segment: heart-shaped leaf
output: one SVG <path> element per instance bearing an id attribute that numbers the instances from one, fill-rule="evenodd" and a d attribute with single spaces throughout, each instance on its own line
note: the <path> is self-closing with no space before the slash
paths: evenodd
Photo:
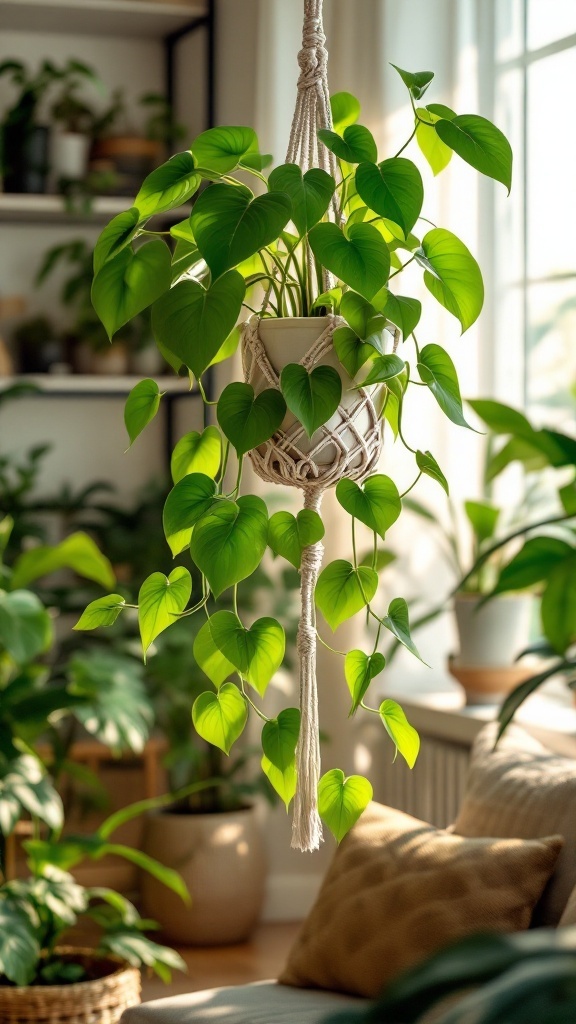
<path id="1" fill-rule="evenodd" d="M 17 664 L 22 665 L 35 658 L 49 647 L 53 638 L 53 625 L 50 617 L 38 597 L 29 591 L 17 589 L 9 593 L 0 590 L 0 643 Z"/>
<path id="2" fill-rule="evenodd" d="M 338 559 L 328 564 L 321 572 L 315 589 L 315 600 L 327 623 L 333 631 L 343 622 L 365 607 L 375 595 L 378 585 L 378 574 L 367 566 L 360 566 L 356 569 L 348 560 Z"/>
<path id="3" fill-rule="evenodd" d="M 403 339 L 409 336 L 415 329 L 421 317 L 422 306 L 419 300 L 408 297 L 396 295 L 386 289 L 386 296 L 384 305 L 381 308 L 387 319 L 391 321 L 401 332 Z"/>
<path id="4" fill-rule="evenodd" d="M 171 471 L 173 482 L 177 483 L 189 474 L 198 473 L 214 478 L 218 472 L 221 461 L 222 442 L 220 433 L 216 427 L 210 425 L 201 432 L 193 431 L 183 436 L 177 443 L 173 451 L 171 459 Z"/>
<path id="5" fill-rule="evenodd" d="M 405 760 L 410 768 L 414 767 L 420 748 L 420 739 L 418 733 L 409 723 L 403 710 L 395 700 L 387 699 L 382 702 L 379 709 L 380 716 L 385 727 L 397 750 Z"/>
<path id="6" fill-rule="evenodd" d="M 169 211 L 182 205 L 198 190 L 202 180 L 201 175 L 196 172 L 194 159 L 189 150 L 176 154 L 149 174 L 145 179 L 134 201 L 134 205 L 139 211 L 141 221 L 161 212 Z"/>
<path id="7" fill-rule="evenodd" d="M 283 628 L 275 618 L 263 617 L 255 621 L 250 628 L 246 628 L 235 614 L 229 611 L 219 611 L 212 615 L 209 621 L 211 636 L 216 646 L 233 665 L 263 697 L 271 679 L 282 663 L 285 651 L 285 637 Z"/>
<path id="8" fill-rule="evenodd" d="M 142 380 L 131 390 L 125 403 L 124 420 L 131 444 L 156 415 L 160 405 L 161 393 L 156 382 L 151 379 Z"/>
<path id="9" fill-rule="evenodd" d="M 287 559 L 296 569 L 300 568 L 302 553 L 304 548 L 321 540 L 325 532 L 323 523 L 317 512 L 307 509 L 302 509 L 295 518 L 290 512 L 280 511 L 271 516 L 269 522 L 268 543 L 274 553 Z"/>
<path id="10" fill-rule="evenodd" d="M 94 272 L 96 275 L 107 260 L 115 256 L 130 243 L 136 232 L 139 221 L 139 210 L 134 206 L 129 210 L 117 215 L 106 226 L 99 237 L 94 250 Z"/>
<path id="11" fill-rule="evenodd" d="M 286 193 L 290 197 L 292 210 L 291 218 L 300 236 L 304 236 L 313 226 L 319 222 L 327 210 L 335 190 L 335 183 L 331 175 L 319 168 L 312 168 L 303 175 L 300 167 L 294 164 L 284 164 L 277 167 L 269 174 L 269 190 Z"/>
<path id="12" fill-rule="evenodd" d="M 519 590 L 530 587 L 545 580 L 555 566 L 571 558 L 574 554 L 574 548 L 558 538 L 543 536 L 529 539 L 515 556 L 502 568 L 493 594 L 498 594 L 513 590 Z M 499 511 L 492 508 L 493 512 Z M 490 508 L 488 505 L 488 516 Z"/>
<path id="13" fill-rule="evenodd" d="M 201 473 L 193 473 L 187 475 L 176 484 L 170 492 L 165 503 L 163 513 L 163 527 L 166 538 L 174 557 L 189 546 L 194 525 L 213 508 L 216 501 L 216 483 L 212 478 Z"/>
<path id="14" fill-rule="evenodd" d="M 246 383 L 234 382 L 225 387 L 218 402 L 217 409 L 218 421 L 225 435 L 235 449 L 239 457 L 271 438 L 280 426 L 286 413 L 286 404 L 280 392 L 274 388 L 266 389 L 256 396 L 251 385 Z"/>
<path id="15" fill-rule="evenodd" d="M 374 358 L 367 374 L 361 384 L 355 385 L 356 389 L 360 387 L 364 387 L 379 383 L 387 383 L 405 372 L 406 366 L 405 362 L 398 356 L 394 354 L 389 354 L 385 355 L 379 355 Z"/>
<path id="16" fill-rule="evenodd" d="M 418 119 L 416 127 L 416 139 L 420 149 L 431 168 L 435 176 L 447 166 L 452 156 L 452 149 L 443 142 L 434 129 L 435 124 L 441 117 L 422 106 L 416 109 Z"/>
<path id="17" fill-rule="evenodd" d="M 214 280 L 279 237 L 291 214 L 291 203 L 289 197 L 282 193 L 271 192 L 257 197 L 246 187 L 217 183 L 204 191 L 195 203 L 191 217 L 191 224 L 197 246 L 210 268 Z"/>
<path id="18" fill-rule="evenodd" d="M 125 598 L 117 594 L 112 594 L 97 599 L 90 602 L 73 628 L 76 630 L 91 630 L 103 626 L 108 626 L 113 625 L 126 604 Z"/>
<path id="19" fill-rule="evenodd" d="M 387 614 L 382 621 L 385 626 L 414 656 L 423 661 L 415 645 L 412 640 L 410 632 L 408 607 L 406 601 L 402 598 L 396 598 L 390 603 Z"/>
<path id="20" fill-rule="evenodd" d="M 285 804 L 287 809 L 296 791 L 297 775 L 295 763 L 295 754 L 300 728 L 300 711 L 295 708 L 286 708 L 279 713 L 278 717 L 265 723 L 262 732 L 262 742 L 263 756 L 260 764 L 273 787 Z"/>
<path id="21" fill-rule="evenodd" d="M 352 291 L 346 291 L 342 297 L 340 312 L 351 328 L 361 340 L 365 340 L 372 335 L 383 330 L 386 325 L 386 318 L 374 308 L 374 306 L 360 295 Z"/>
<path id="22" fill-rule="evenodd" d="M 258 152 L 258 142 L 256 134 L 252 128 L 243 126 L 219 126 L 209 129 L 199 135 L 192 144 L 191 149 L 193 155 L 199 168 L 206 169 L 221 174 L 226 174 L 235 169 L 247 154 Z"/>
<path id="23" fill-rule="evenodd" d="M 422 451 L 418 450 L 416 453 L 416 462 L 419 469 L 422 473 L 437 481 L 448 496 L 449 494 L 449 485 L 436 460 L 429 451 Z"/>
<path id="24" fill-rule="evenodd" d="M 216 694 L 211 691 L 203 692 L 195 701 L 192 710 L 193 723 L 198 734 L 205 740 L 228 754 L 233 744 L 243 732 L 248 716 L 247 702 L 237 687 L 231 683 L 225 683 Z"/>
<path id="25" fill-rule="evenodd" d="M 212 361 L 236 324 L 245 294 L 245 284 L 241 275 L 233 269 L 206 289 L 196 281 L 185 280 L 172 287 L 152 308 L 152 327 L 156 340 L 169 351 L 173 353 L 199 378 Z"/>
<path id="26" fill-rule="evenodd" d="M 494 536 L 500 513 L 500 509 L 486 501 L 471 501 L 469 500 L 464 502 L 464 509 L 468 520 L 472 528 L 477 543 L 481 544 Z"/>
<path id="27" fill-rule="evenodd" d="M 280 378 L 280 387 L 289 409 L 301 422 L 309 438 L 318 428 L 329 420 L 337 410 L 342 395 L 342 383 L 339 375 L 333 367 L 323 365 L 317 366 L 309 373 L 301 364 L 292 363 L 283 368 Z"/>
<path id="28" fill-rule="evenodd" d="M 434 76 L 434 72 L 424 71 L 412 73 L 404 70 L 394 64 L 390 65 L 397 71 L 405 85 L 406 85 L 414 99 L 420 99 L 428 87 Z"/>
<path id="29" fill-rule="evenodd" d="M 104 326 L 110 339 L 118 329 L 154 302 L 171 287 L 171 262 L 170 251 L 163 241 L 157 239 L 143 245 L 134 252 L 128 248 L 123 249 L 100 268 L 93 281 L 91 295 L 93 306 Z"/>
<path id="30" fill-rule="evenodd" d="M 373 790 L 369 781 L 362 776 L 354 775 L 345 778 L 344 773 L 339 769 L 333 769 L 323 775 L 318 784 L 318 809 L 320 816 L 339 843 L 360 817 L 372 798 Z"/>
<path id="31" fill-rule="evenodd" d="M 464 417 L 457 373 L 454 365 L 448 353 L 438 345 L 428 344 L 420 352 L 420 356 L 417 368 L 421 379 L 429 388 L 445 415 L 455 424 L 472 429 Z"/>
<path id="32" fill-rule="evenodd" d="M 361 163 L 356 170 L 356 188 L 362 200 L 373 212 L 398 224 L 406 236 L 412 229 L 421 212 L 424 195 L 423 183 L 419 170 L 413 162 L 403 157 L 394 157 L 377 164 L 373 163 Z"/>
<path id="33" fill-rule="evenodd" d="M 377 652 L 367 656 L 363 651 L 356 649 L 347 653 L 345 660 L 345 678 L 352 697 L 352 703 L 349 715 L 355 713 L 367 690 L 373 678 L 384 670 L 386 662 L 384 657 L 381 653 Z"/>
<path id="34" fill-rule="evenodd" d="M 465 245 L 457 237 L 447 230 L 436 228 L 427 233 L 422 242 L 422 250 L 425 260 L 424 283 L 436 300 L 458 319 L 464 333 L 475 321 L 483 308 L 484 290 L 481 272 L 476 261 Z"/>
<path id="35" fill-rule="evenodd" d="M 349 327 L 344 326 L 336 329 L 333 335 L 333 344 L 339 360 L 353 381 L 362 367 L 370 359 L 374 356 L 375 351 L 372 346 L 362 342 L 355 332 Z"/>
<path id="36" fill-rule="evenodd" d="M 387 475 L 377 474 L 365 479 L 361 485 L 345 478 L 339 481 L 336 488 L 336 497 L 342 507 L 351 515 L 377 533 L 384 541 L 386 532 L 398 518 L 401 512 L 401 502 L 398 490 L 395 484 Z"/>
<path id="37" fill-rule="evenodd" d="M 267 545 L 268 521 L 267 509 L 263 500 L 256 496 L 249 495 L 240 498 L 235 502 L 223 499 L 196 525 L 192 537 L 190 549 L 193 560 L 206 577 L 214 595 L 217 599 L 224 590 L 252 574 L 259 564 Z"/>
<path id="38" fill-rule="evenodd" d="M 210 625 L 210 619 L 203 624 L 197 634 L 193 646 L 193 652 L 195 660 L 217 689 L 235 672 L 235 667 L 217 647 L 213 640 Z"/>
<path id="39" fill-rule="evenodd" d="M 332 223 L 323 223 L 315 226 L 309 233 L 309 242 L 314 255 L 321 265 L 370 301 L 388 279 L 390 267 L 390 256 L 387 246 L 377 229 L 367 224 L 357 224 L 350 227 L 347 238 L 338 226 Z"/>
<path id="40" fill-rule="evenodd" d="M 448 119 L 440 119 L 433 125 L 441 141 L 478 171 L 504 184 L 509 192 L 511 187 L 513 153 L 510 144 L 504 134 L 488 120 L 478 115 L 461 115 Z"/>
<path id="41" fill-rule="evenodd" d="M 107 588 L 114 586 L 116 582 L 115 574 L 109 561 L 100 550 L 91 536 L 82 531 L 75 531 L 58 544 L 28 548 L 17 560 L 12 571 L 11 586 L 14 589 L 27 586 L 33 581 L 50 573 L 66 568 Z"/>
<path id="42" fill-rule="evenodd" d="M 330 103 L 333 126 L 336 132 L 342 132 L 344 128 L 356 122 L 360 114 L 360 104 L 356 97 L 348 92 L 342 91 L 330 95 Z"/>
<path id="43" fill-rule="evenodd" d="M 377 149 L 375 141 L 370 131 L 364 126 L 357 124 L 352 124 L 344 128 L 342 136 L 329 129 L 320 129 L 317 133 L 319 140 L 340 159 L 348 163 L 355 164 L 365 161 L 371 161 L 375 163 L 377 159 Z"/>
<path id="44" fill-rule="evenodd" d="M 382 415 L 386 420 L 390 426 L 395 438 L 397 438 L 400 427 L 402 415 L 404 395 L 408 384 L 408 373 L 405 368 L 402 373 L 389 379 L 386 383 L 387 392 Z"/>
<path id="45" fill-rule="evenodd" d="M 185 567 L 177 566 L 167 578 L 162 572 L 156 572 L 150 575 L 141 586 L 138 597 L 138 617 L 144 656 L 154 639 L 164 630 L 173 623 L 184 610 L 191 595 L 192 583 L 189 571 Z"/>

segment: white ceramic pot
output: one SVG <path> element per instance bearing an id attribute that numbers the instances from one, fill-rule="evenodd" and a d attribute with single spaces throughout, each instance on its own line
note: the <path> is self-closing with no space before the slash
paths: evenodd
<path id="1" fill-rule="evenodd" d="M 52 148 L 52 169 L 57 179 L 62 178 L 72 181 L 82 180 L 86 177 L 90 144 L 90 138 L 85 134 L 70 132 L 54 133 Z"/>
<path id="2" fill-rule="evenodd" d="M 265 892 L 266 860 L 262 832 L 253 807 L 233 812 L 208 814 L 192 814 L 165 812 L 151 815 L 146 819 L 143 843 L 144 851 L 181 874 L 191 895 L 191 904 L 187 905 L 176 895 L 147 873 L 142 875 L 141 892 L 144 915 L 161 923 L 163 933 L 170 941 L 194 946 L 229 944 L 245 940 L 252 932 L 259 919 Z"/>
<path id="3" fill-rule="evenodd" d="M 516 657 L 529 643 L 533 604 L 532 594 L 510 594 L 500 595 L 479 608 L 482 597 L 476 594 L 460 593 L 455 596 L 454 608 L 459 639 L 458 665 L 466 667 L 479 667 L 502 668 L 512 665 Z"/>

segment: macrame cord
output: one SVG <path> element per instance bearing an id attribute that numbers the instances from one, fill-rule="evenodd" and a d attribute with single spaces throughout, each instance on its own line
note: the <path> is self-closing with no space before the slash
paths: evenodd
<path id="1" fill-rule="evenodd" d="M 282 425 L 272 439 L 249 453 L 256 473 L 265 481 L 296 486 L 304 490 L 304 508 L 319 512 L 324 490 L 343 477 L 362 479 L 377 465 L 382 445 L 380 410 L 377 406 L 379 388 L 362 388 L 344 394 L 336 414 L 314 434 L 312 450 L 303 426 L 297 421 Z M 319 724 L 316 673 L 316 628 L 314 594 L 324 551 L 322 542 L 304 548 L 301 564 L 301 613 L 297 641 L 299 668 L 301 727 L 296 755 L 297 787 L 294 803 L 291 846 L 303 851 L 317 850 L 322 839 L 322 827 L 317 808 L 317 789 L 320 776 Z M 313 166 L 320 167 L 336 177 L 337 160 L 317 138 L 317 129 L 332 127 L 327 75 L 327 54 L 322 19 L 322 0 L 305 0 L 303 45 L 298 57 L 300 69 L 296 107 L 292 124 L 286 162 L 298 164 L 303 172 Z M 254 315 L 243 326 L 242 349 L 245 379 L 258 392 L 265 387 L 279 388 L 279 375 L 271 364 L 259 334 L 260 316 Z M 309 372 L 321 362 L 330 363 L 330 355 L 334 358 L 332 338 L 335 330 L 346 323 L 342 317 L 330 315 L 325 329 L 300 362 Z M 335 198 L 329 215 L 336 221 L 341 221 L 341 213 Z M 313 280 L 311 254 L 308 250 L 309 280 Z M 324 289 L 332 286 L 330 275 L 324 274 Z"/>

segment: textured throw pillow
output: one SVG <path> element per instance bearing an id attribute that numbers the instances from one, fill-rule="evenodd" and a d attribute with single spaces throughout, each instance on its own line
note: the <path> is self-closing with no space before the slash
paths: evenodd
<path id="1" fill-rule="evenodd" d="M 558 925 L 570 894 L 576 883 L 576 761 L 552 754 L 536 740 L 518 726 L 510 727 L 494 751 L 496 726 L 491 724 L 482 730 L 474 744 L 466 792 L 457 818 L 450 831 L 468 837 L 488 836 L 530 838 L 559 834 L 564 837 L 565 844 L 552 877 L 535 909 L 532 921 L 533 925 L 553 927 Z"/>
<path id="2" fill-rule="evenodd" d="M 374 998 L 387 982 L 446 944 L 473 932 L 522 930 L 528 926 L 532 910 L 553 868 L 563 842 L 559 836 L 536 840 L 466 839 L 435 828 L 399 811 L 372 803 L 338 848 L 319 895 L 291 951 L 279 982 L 290 985 L 321 988 Z"/>
<path id="3" fill-rule="evenodd" d="M 570 926 L 576 926 L 576 886 L 570 896 L 559 923 L 559 927 Z"/>

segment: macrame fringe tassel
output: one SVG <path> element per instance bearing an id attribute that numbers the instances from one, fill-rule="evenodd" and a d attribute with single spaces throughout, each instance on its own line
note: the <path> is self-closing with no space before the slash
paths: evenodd
<path id="1" fill-rule="evenodd" d="M 305 548 L 302 554 L 301 571 L 301 617 L 298 631 L 297 644 L 300 678 L 300 700 L 301 720 L 300 733 L 296 757 L 297 777 L 297 789 L 294 802 L 291 847 L 304 852 L 310 852 L 318 849 L 322 840 L 322 827 L 317 808 L 317 791 L 320 774 L 320 758 L 318 704 L 316 670 L 316 633 L 314 592 L 321 566 L 324 549 L 321 541 Z M 319 513 L 323 492 L 323 487 L 310 487 L 305 490 L 304 507 Z"/>

